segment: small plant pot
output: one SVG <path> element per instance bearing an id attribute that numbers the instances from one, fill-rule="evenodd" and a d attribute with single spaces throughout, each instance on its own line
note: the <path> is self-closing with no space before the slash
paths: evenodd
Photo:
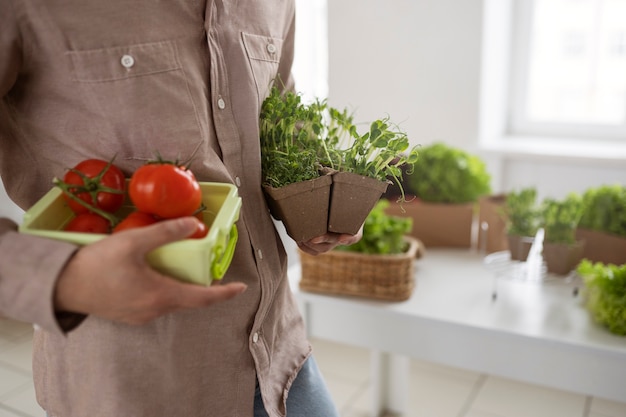
<path id="1" fill-rule="evenodd" d="M 524 262 L 526 261 L 532 245 L 535 238 L 527 236 L 511 235 L 507 235 L 507 238 L 510 255 L 511 260 L 521 261 Z"/>
<path id="2" fill-rule="evenodd" d="M 543 256 L 546 266 L 548 272 L 558 275 L 566 275 L 576 268 L 579 262 L 582 260 L 584 248 L 584 241 L 578 241 L 575 243 L 570 245 L 566 244 L 543 242 Z"/>
<path id="3" fill-rule="evenodd" d="M 299 243 L 324 234 L 327 232 L 330 193 L 331 189 L 332 179 L 331 175 L 325 175 L 315 179 L 300 182 L 277 188 L 265 186 L 263 188 L 270 211 L 274 218 L 283 222 L 287 233 L 295 241 Z"/>
<path id="4" fill-rule="evenodd" d="M 421 241 L 426 248 L 443 247 L 456 247 L 469 248 L 472 244 L 472 225 L 474 217 L 475 203 L 450 204 L 425 202 L 413 197 L 407 197 L 408 201 L 401 203 L 392 200 L 387 210 L 387 214 L 412 218 L 413 226 L 410 235 Z"/>
<path id="5" fill-rule="evenodd" d="M 612 264 L 619 265 L 626 264 L 626 237 L 611 234 L 589 229 L 579 228 L 576 232 L 576 239 L 585 241 L 585 246 L 583 252 L 583 257 L 593 262 L 601 262 L 605 264 Z"/>
<path id="6" fill-rule="evenodd" d="M 352 234 L 356 234 L 364 222 L 367 216 L 388 187 L 389 182 L 379 180 L 369 177 L 347 172 L 337 172 L 332 175 L 333 181 L 328 222 L 328 231 L 336 233 Z"/>

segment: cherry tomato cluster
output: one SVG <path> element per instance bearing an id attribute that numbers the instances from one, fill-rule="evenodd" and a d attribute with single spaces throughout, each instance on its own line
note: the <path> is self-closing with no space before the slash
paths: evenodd
<path id="1" fill-rule="evenodd" d="M 191 170 L 179 164 L 160 160 L 147 163 L 136 170 L 132 175 L 127 185 L 123 172 L 114 163 L 98 159 L 86 159 L 67 171 L 62 180 L 55 180 L 56 187 L 61 188 L 66 202 L 75 215 L 65 228 L 66 231 L 93 233 L 116 233 L 120 231 L 150 225 L 161 220 L 193 215 L 202 220 L 202 192 L 199 184 Z M 134 207 L 132 212 L 120 219 L 117 214 L 124 202 L 126 192 Z M 208 234 L 208 228 L 204 222 L 199 220 L 197 230 L 190 238 L 202 238 Z"/>

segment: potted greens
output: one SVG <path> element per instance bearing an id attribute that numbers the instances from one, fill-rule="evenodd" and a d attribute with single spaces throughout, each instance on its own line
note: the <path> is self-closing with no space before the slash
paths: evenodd
<path id="1" fill-rule="evenodd" d="M 298 242 L 329 232 L 356 234 L 367 216 L 385 190 L 391 179 L 399 183 L 400 170 L 397 165 L 417 161 L 417 152 L 414 148 L 410 150 L 407 136 L 386 119 L 378 120 L 371 123 L 367 132 L 361 135 L 346 109 L 342 111 L 329 106 L 326 101 L 317 100 L 305 105 L 298 94 L 291 92 L 282 93 L 274 86 L 263 104 L 260 119 L 260 134 L 263 186 L 270 210 L 274 217 L 284 222 L 288 234 Z"/>
<path id="2" fill-rule="evenodd" d="M 313 256 L 300 251 L 302 274 L 299 286 L 302 290 L 329 294 L 347 295 L 393 301 L 405 300 L 411 296 L 415 284 L 414 271 L 414 260 L 421 254 L 419 241 L 407 235 L 410 231 L 412 220 L 408 218 L 388 215 L 385 210 L 389 202 L 382 198 L 375 205 L 367 216 L 363 225 L 363 237 L 358 243 L 348 246 L 341 246 L 321 255 Z"/>
<path id="3" fill-rule="evenodd" d="M 626 265 L 620 266 L 598 262 L 594 263 L 585 259 L 577 266 L 577 273 L 581 276 L 584 283 L 583 294 L 585 305 L 591 316 L 597 323 L 605 327 L 612 333 L 622 336 L 626 336 Z"/>
<path id="4" fill-rule="evenodd" d="M 372 121 L 367 132 L 360 134 L 352 124 L 349 129 L 350 136 L 330 136 L 329 146 L 338 157 L 329 163 L 329 167 L 337 171 L 333 176 L 333 184 L 329 217 L 329 231 L 333 232 L 354 234 L 358 231 L 367 216 L 389 184 L 389 178 L 393 179 L 403 192 L 401 182 L 402 172 L 400 165 L 411 164 L 419 159 L 415 148 L 405 153 L 409 147 L 409 141 L 407 135 L 389 122 L 389 118 Z"/>
<path id="5" fill-rule="evenodd" d="M 290 92 L 281 95 L 277 88 L 273 87 L 270 94 L 263 104 L 260 117 L 260 133 L 261 159 L 263 188 L 270 211 L 275 218 L 282 221 L 288 234 L 296 241 L 300 242 L 326 233 L 327 229 L 330 192 L 332 179 L 329 175 L 323 175 L 318 155 L 319 142 L 318 135 L 322 128 L 322 109 L 326 104 L 317 102 L 310 105 L 302 103 L 301 96 Z"/>
<path id="6" fill-rule="evenodd" d="M 616 185 L 605 185 L 587 189 L 583 194 L 584 211 L 576 231 L 577 239 L 585 241 L 583 257 L 595 262 L 611 263 L 617 265 L 626 264 L 626 186 Z"/>
<path id="7" fill-rule="evenodd" d="M 571 272 L 581 260 L 585 241 L 576 240 L 576 230 L 583 212 L 583 204 L 581 196 L 576 193 L 571 193 L 561 200 L 549 198 L 544 199 L 541 206 L 541 224 L 544 230 L 543 256 L 548 272 L 560 275 L 565 275 Z"/>
<path id="8" fill-rule="evenodd" d="M 426 247 L 446 246 L 451 247 L 471 247 L 472 226 L 477 200 L 482 196 L 490 193 L 490 176 L 482 159 L 465 151 L 439 142 L 420 148 L 419 158 L 412 166 L 413 172 L 405 178 L 406 191 L 417 197 L 402 204 L 391 204 L 390 214 L 409 216 L 413 218 L 413 228 L 412 235 L 422 241 Z"/>
<path id="9" fill-rule="evenodd" d="M 531 245 L 539 227 L 539 210 L 536 202 L 537 192 L 535 187 L 528 187 L 517 191 L 513 191 L 507 194 L 503 208 L 503 215 L 505 219 L 506 231 L 511 260 L 526 261 Z"/>

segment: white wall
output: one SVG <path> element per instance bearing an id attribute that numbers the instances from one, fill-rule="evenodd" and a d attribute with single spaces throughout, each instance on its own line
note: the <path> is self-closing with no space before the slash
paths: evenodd
<path id="1" fill-rule="evenodd" d="M 533 152 L 499 151 L 487 150 L 479 139 L 486 129 L 481 107 L 481 92 L 491 85 L 481 84 L 485 59 L 490 55 L 483 56 L 483 15 L 488 5 L 501 7 L 507 0 L 390 0 L 383 2 L 371 0 L 329 0 L 329 102 L 336 107 L 348 106 L 356 110 L 357 120 L 369 121 L 387 114 L 406 131 L 414 144 L 425 144 L 439 140 L 483 156 L 488 164 L 495 192 L 505 191 L 524 186 L 536 185 L 540 197 L 549 196 L 560 198 L 570 191 L 582 192 L 589 187 L 610 183 L 626 184 L 626 159 L 611 152 L 605 157 L 586 158 L 587 153 L 573 157 L 539 156 Z M 502 121 L 487 117 L 486 122 L 498 128 Z M 502 80 L 492 76 L 484 78 L 484 84 Z"/>
<path id="2" fill-rule="evenodd" d="M 479 0 L 390 0 L 385 2 L 369 0 L 330 0 L 329 5 L 329 101 L 336 106 L 348 106 L 356 110 L 357 120 L 372 120 L 387 114 L 409 133 L 414 142 L 423 144 L 438 139 L 450 141 L 465 147 L 470 146 L 476 141 L 478 115 L 477 111 L 480 52 L 480 21 L 481 9 Z"/>
<path id="3" fill-rule="evenodd" d="M 20 224 L 22 218 L 23 212 L 20 208 L 11 201 L 6 194 L 5 188 L 0 180 L 0 217 L 3 217 L 11 219 Z"/>

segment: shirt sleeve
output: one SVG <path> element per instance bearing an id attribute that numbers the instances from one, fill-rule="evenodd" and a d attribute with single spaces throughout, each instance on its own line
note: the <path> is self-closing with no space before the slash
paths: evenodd
<path id="1" fill-rule="evenodd" d="M 2 24 L 0 24 L 0 58 L 0 89 L 0 94 L 3 98 L 15 83 L 22 63 L 21 38 L 18 26 L 18 22 L 13 9 L 11 0 L 0 0 L 0 16 L 2 16 Z"/>
<path id="2" fill-rule="evenodd" d="M 9 220 L 0 218 L 0 316 L 5 316 L 21 321 L 33 323 L 46 330 L 55 333 L 64 333 L 74 328 L 84 319 L 85 315 L 54 312 L 54 291 L 57 278 L 65 265 L 76 250 L 76 246 L 66 243 L 20 234 Z M 0 14 L 2 21 L 0 28 L 0 141 L 11 140 L 10 116 L 6 100 L 7 95 L 15 84 L 22 65 L 22 43 L 18 22 L 11 0 L 0 0 Z"/>
<path id="3" fill-rule="evenodd" d="M 22 234 L 12 230 L 2 232 L 0 226 L 0 314 L 21 321 L 33 323 L 48 331 L 59 334 L 69 331 L 82 322 L 84 315 L 70 313 L 66 314 L 54 312 L 54 291 L 57 278 L 70 258 L 76 250 L 76 246 L 69 243 Z"/>

